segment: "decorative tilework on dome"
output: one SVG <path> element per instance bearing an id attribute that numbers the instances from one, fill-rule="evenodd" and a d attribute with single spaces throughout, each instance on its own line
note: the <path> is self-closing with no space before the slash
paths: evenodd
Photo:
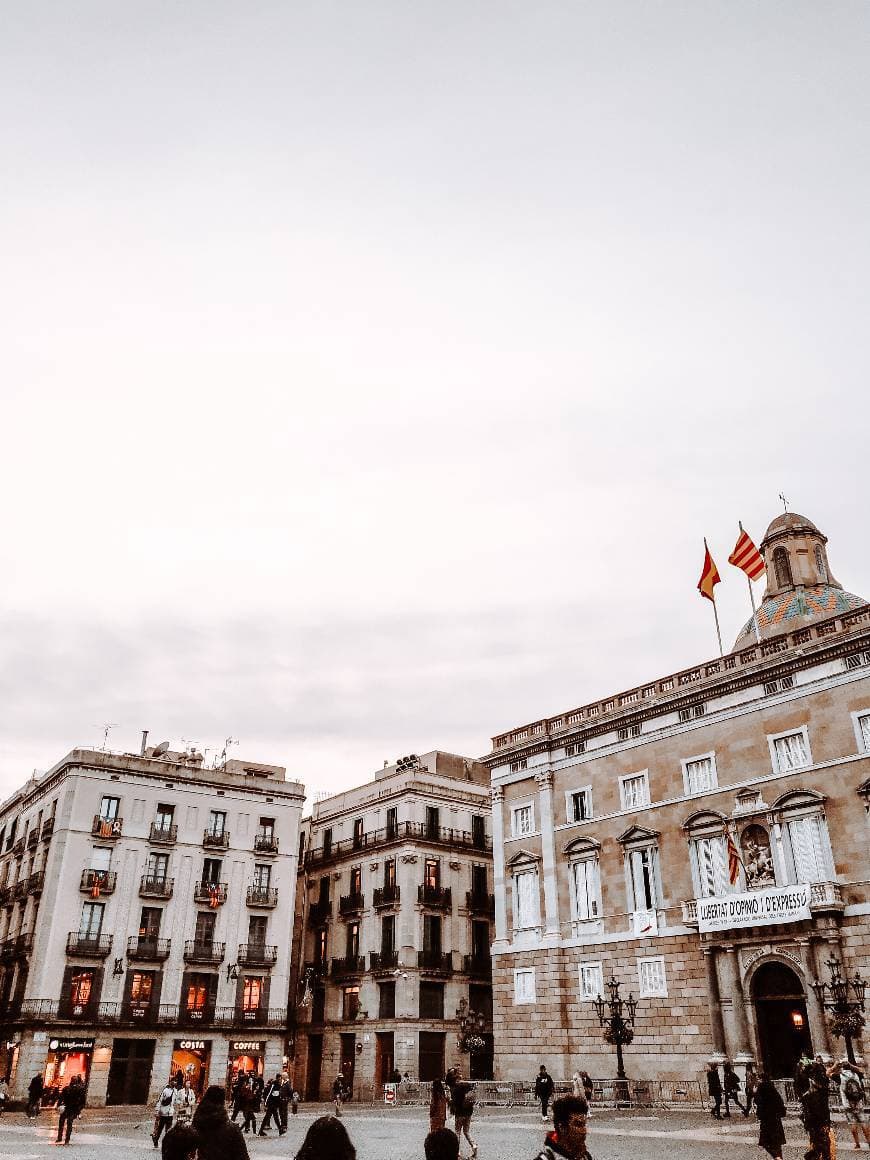
<path id="1" fill-rule="evenodd" d="M 764 600 L 757 612 L 758 625 L 762 632 L 788 631 L 791 621 L 824 618 L 856 609 L 867 603 L 864 599 L 843 590 L 824 585 L 818 585 L 784 593 Z M 739 635 L 738 640 L 753 634 L 752 619 L 746 622 Z"/>

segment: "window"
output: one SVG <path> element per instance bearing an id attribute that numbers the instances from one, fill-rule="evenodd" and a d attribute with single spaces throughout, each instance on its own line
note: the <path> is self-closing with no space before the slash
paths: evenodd
<path id="1" fill-rule="evenodd" d="M 198 973 L 193 973 L 188 976 L 185 1004 L 187 1012 L 204 1012 L 207 1007 L 212 976 Z"/>
<path id="2" fill-rule="evenodd" d="M 162 909 L 155 907 L 143 907 L 140 914 L 139 937 L 146 940 L 156 940 L 159 936 L 162 914 Z"/>
<path id="3" fill-rule="evenodd" d="M 222 860 L 215 858 L 205 858 L 203 861 L 203 866 L 201 882 L 204 885 L 216 885 L 221 882 Z"/>
<path id="4" fill-rule="evenodd" d="M 808 734 L 805 726 L 801 731 L 771 736 L 768 740 L 771 750 L 774 772 L 783 773 L 804 768 L 811 764 Z"/>
<path id="5" fill-rule="evenodd" d="M 622 741 L 640 736 L 642 731 L 642 727 L 639 723 L 628 726 L 620 727 L 618 730 L 618 740 Z"/>
<path id="6" fill-rule="evenodd" d="M 422 981 L 420 985 L 419 996 L 419 1018 L 424 1019 L 444 1019 L 444 984 Z"/>
<path id="7" fill-rule="evenodd" d="M 397 807 L 389 807 L 386 811 L 386 836 L 387 840 L 392 840 L 398 836 L 398 814 Z"/>
<path id="8" fill-rule="evenodd" d="M 395 888 L 396 882 L 396 862 L 395 858 L 387 858 L 384 863 L 384 867 L 383 884 L 385 889 L 388 890 Z"/>
<path id="9" fill-rule="evenodd" d="M 357 866 L 352 868 L 350 872 L 350 876 L 349 891 L 352 896 L 359 896 L 362 892 L 362 888 L 361 867 Z"/>
<path id="10" fill-rule="evenodd" d="M 154 825 L 154 829 L 163 833 L 168 833 L 171 829 L 174 818 L 174 806 L 170 804 L 158 803 L 156 813 Z"/>
<path id="11" fill-rule="evenodd" d="M 198 912 L 196 918 L 194 940 L 198 945 L 211 945 L 213 941 L 214 937 L 216 922 L 216 917 L 214 913 L 210 911 Z"/>
<path id="12" fill-rule="evenodd" d="M 514 930 L 528 929 L 539 925 L 539 907 L 538 878 L 536 869 L 520 870 L 514 874 Z"/>
<path id="13" fill-rule="evenodd" d="M 395 949 L 395 915 L 389 915 L 382 918 L 381 941 L 381 954 L 387 957 L 391 956 Z"/>
<path id="14" fill-rule="evenodd" d="M 522 837 L 534 833 L 534 808 L 533 803 L 529 802 L 514 806 L 511 811 L 512 831 L 512 837 Z"/>
<path id="15" fill-rule="evenodd" d="M 266 944 L 267 924 L 268 920 L 266 916 L 250 915 L 248 922 L 248 945 L 262 946 Z"/>
<path id="16" fill-rule="evenodd" d="M 358 922 L 347 923 L 346 930 L 346 955 L 347 959 L 354 959 L 358 957 L 359 953 L 359 939 L 360 927 Z"/>
<path id="17" fill-rule="evenodd" d="M 226 812 L 222 811 L 212 810 L 209 812 L 208 833 L 213 837 L 222 837 L 226 829 Z"/>
<path id="18" fill-rule="evenodd" d="M 314 960 L 316 966 L 325 966 L 328 956 L 328 932 L 326 928 L 322 928 L 316 932 L 314 953 L 315 957 Z"/>
<path id="19" fill-rule="evenodd" d="M 103 820 L 112 821 L 117 820 L 120 807 L 120 798 L 112 796 L 103 796 L 101 800 L 100 811 L 99 815 Z"/>
<path id="20" fill-rule="evenodd" d="M 354 850 L 362 847 L 363 843 L 363 831 L 364 819 L 360 817 L 353 820 L 353 836 L 352 841 Z"/>
<path id="21" fill-rule="evenodd" d="M 636 936 L 649 936 L 657 933 L 657 909 L 661 904 L 661 891 L 658 860 L 658 850 L 653 840 L 646 838 L 643 845 L 638 844 L 626 850 L 626 869 L 628 900 L 632 929 Z"/>
<path id="22" fill-rule="evenodd" d="M 253 885 L 256 890 L 263 891 L 268 891 L 270 887 L 271 875 L 271 866 L 267 864 L 255 864 L 253 878 Z"/>
<path id="23" fill-rule="evenodd" d="M 324 857 L 328 857 L 331 855 L 333 842 L 333 831 L 332 827 L 324 828 L 322 848 Z"/>
<path id="24" fill-rule="evenodd" d="M 134 971 L 131 978 L 130 997 L 131 1004 L 138 1007 L 146 1007 L 150 1005 L 153 993 L 154 976 L 152 972 L 146 972 Z"/>
<path id="25" fill-rule="evenodd" d="M 427 915 L 423 916 L 423 950 L 426 955 L 437 956 L 442 953 L 442 923 L 440 915 Z"/>
<path id="26" fill-rule="evenodd" d="M 773 557 L 773 561 L 776 578 L 777 586 L 781 588 L 790 587 L 793 585 L 792 576 L 788 554 L 786 549 L 780 546 L 774 550 Z"/>
<path id="27" fill-rule="evenodd" d="M 712 789 L 717 787 L 717 776 L 714 753 L 712 753 L 688 759 L 682 762 L 685 792 L 690 794 Z"/>
<path id="28" fill-rule="evenodd" d="M 814 550 L 816 566 L 819 578 L 822 582 L 826 582 L 828 578 L 827 575 L 827 571 L 821 547 L 817 545 Z"/>
<path id="29" fill-rule="evenodd" d="M 275 828 L 275 819 L 270 817 L 261 817 L 259 820 L 258 833 L 258 837 L 267 841 L 274 838 Z"/>
<path id="30" fill-rule="evenodd" d="M 379 984 L 379 995 L 378 1018 L 395 1018 L 396 1004 L 396 986 L 395 982 L 385 982 Z"/>
<path id="31" fill-rule="evenodd" d="M 88 1005 L 92 997 L 95 978 L 95 970 L 89 969 L 76 972 L 71 976 L 69 1000 L 73 1008 L 82 1008 Z"/>
<path id="32" fill-rule="evenodd" d="M 699 897 L 718 897 L 733 889 L 730 882 L 725 840 L 723 836 L 699 837 L 694 842 L 698 876 Z"/>
<path id="33" fill-rule="evenodd" d="M 440 864 L 438 859 L 430 858 L 426 858 L 424 866 L 424 886 L 428 889 L 437 889 L 440 885 Z"/>
<path id="34" fill-rule="evenodd" d="M 106 871 L 110 870 L 111 864 L 112 850 L 109 848 L 99 847 L 95 847 L 91 850 L 90 859 L 90 869 L 101 871 Z"/>
<path id="35" fill-rule="evenodd" d="M 515 968 L 514 973 L 514 1004 L 518 1005 L 536 1003 L 535 968 Z"/>
<path id="36" fill-rule="evenodd" d="M 242 1000 L 242 1005 L 243 1011 L 248 1012 L 258 1011 L 261 1005 L 261 1001 L 263 996 L 263 978 L 246 976 L 243 981 Z"/>
<path id="37" fill-rule="evenodd" d="M 648 776 L 646 771 L 638 774 L 620 778 L 620 790 L 622 809 L 627 810 L 642 808 L 650 804 L 648 785 Z"/>
<path id="38" fill-rule="evenodd" d="M 828 868 L 827 845 L 827 829 L 823 818 L 819 814 L 794 818 L 788 821 L 788 834 L 791 846 L 796 881 L 801 883 L 826 881 L 832 876 Z"/>
<path id="39" fill-rule="evenodd" d="M 639 985 L 640 997 L 667 997 L 664 957 L 658 957 L 638 959 Z"/>
<path id="40" fill-rule="evenodd" d="M 103 903 L 85 902 L 82 908 L 79 933 L 82 938 L 95 940 L 100 937 L 105 909 Z"/>
<path id="41" fill-rule="evenodd" d="M 319 890 L 318 899 L 319 903 L 324 906 L 329 903 L 330 893 L 330 879 L 328 875 L 325 875 L 320 878 L 318 890 Z"/>
<path id="42" fill-rule="evenodd" d="M 571 865 L 571 888 L 573 919 L 579 922 L 597 920 L 600 912 L 600 896 L 599 865 L 596 857 L 574 861 Z"/>
<path id="43" fill-rule="evenodd" d="M 356 1019 L 358 1013 L 360 1008 L 360 990 L 359 986 L 348 986 L 343 988 L 342 993 L 342 1016 L 343 1020 L 348 1021 Z"/>
<path id="44" fill-rule="evenodd" d="M 326 996 L 325 989 L 321 986 L 316 986 L 313 993 L 312 1012 L 312 1022 L 325 1022 L 325 1002 Z"/>
<path id="45" fill-rule="evenodd" d="M 510 767 L 511 772 L 518 772 L 527 769 L 527 759 L 525 758 L 511 762 Z"/>
<path id="46" fill-rule="evenodd" d="M 471 822 L 472 845 L 478 849 L 485 849 L 486 844 L 485 819 L 483 815 L 472 815 Z"/>
<path id="47" fill-rule="evenodd" d="M 579 972 L 580 997 L 584 1000 L 595 1000 L 603 995 L 603 978 L 602 965 L 598 962 L 580 964 Z"/>
<path id="48" fill-rule="evenodd" d="M 592 808 L 591 787 L 566 792 L 567 818 L 568 823 L 589 820 L 592 816 Z"/>
<path id="49" fill-rule="evenodd" d="M 149 852 L 146 868 L 146 879 L 155 884 L 160 883 L 162 884 L 166 882 L 168 871 L 169 857 L 165 854 Z"/>
<path id="50" fill-rule="evenodd" d="M 857 746 L 857 751 L 866 753 L 870 751 L 870 710 L 852 714 Z"/>
<path id="51" fill-rule="evenodd" d="M 440 827 L 440 812 L 438 807 L 428 806 L 426 809 L 426 837 L 438 839 Z"/>
<path id="52" fill-rule="evenodd" d="M 488 960 L 490 956 L 490 923 L 482 920 L 473 920 L 472 925 L 472 958 L 477 962 Z"/>
<path id="53" fill-rule="evenodd" d="M 585 751 L 585 740 L 566 745 L 565 751 L 566 757 L 570 757 L 583 754 Z"/>

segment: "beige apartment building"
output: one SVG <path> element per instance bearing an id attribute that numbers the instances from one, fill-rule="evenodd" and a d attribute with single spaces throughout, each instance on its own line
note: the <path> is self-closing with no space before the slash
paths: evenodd
<path id="1" fill-rule="evenodd" d="M 208 1083 L 224 1084 L 238 1069 L 274 1072 L 286 1063 L 288 990 L 303 786 L 286 780 L 284 768 L 235 759 L 207 769 L 200 753 L 143 748 L 143 753 L 130 755 L 76 748 L 40 777 L 27 781 L 0 809 L 0 1071 L 10 1077 L 11 1097 L 22 1098 L 33 1075 L 43 1074 L 47 1088 L 59 1089 L 76 1073 L 86 1079 L 89 1104 L 151 1104 L 169 1076 L 183 1071 L 200 1093 Z"/>
<path id="2" fill-rule="evenodd" d="M 630 1077 L 699 1079 L 709 1058 L 761 1063 L 777 1077 L 792 1076 L 799 1052 L 843 1053 L 812 987 L 831 978 L 831 960 L 844 976 L 870 975 L 870 605 L 844 590 L 831 574 L 825 536 L 806 518 L 788 512 L 772 522 L 761 545 L 768 585 L 758 613 L 759 642 L 750 619 L 729 654 L 496 736 L 485 762 L 492 772 L 495 912 L 494 973 L 495 1070 L 498 1078 L 528 1078 L 542 1061 L 559 1077 L 581 1066 L 600 1078 L 615 1075 L 614 1048 L 605 1044 L 593 1004 L 613 977 L 639 1001 L 634 1040 L 624 1053 Z M 729 865 L 729 838 L 739 856 L 735 883 Z"/>
<path id="3" fill-rule="evenodd" d="M 327 1096 L 340 1070 L 358 1098 L 368 1097 L 373 1085 L 386 1082 L 395 1069 L 421 1082 L 442 1075 L 454 1063 L 482 1078 L 492 1074 L 490 941 L 493 910 L 489 775 L 482 764 L 438 750 L 386 767 L 369 783 L 315 802 L 306 827 L 308 835 L 297 905 L 303 947 L 297 992 L 296 1083 L 310 1100 Z M 457 1014 L 461 1006 L 478 1016 L 482 1050 L 463 1054 Z"/>

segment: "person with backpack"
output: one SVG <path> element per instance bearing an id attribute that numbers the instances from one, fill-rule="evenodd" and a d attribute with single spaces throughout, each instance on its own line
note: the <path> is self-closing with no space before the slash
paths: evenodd
<path id="1" fill-rule="evenodd" d="M 450 1094 L 450 1109 L 454 1116 L 454 1127 L 456 1136 L 461 1140 L 463 1133 L 471 1149 L 471 1160 L 475 1160 L 479 1149 L 470 1134 L 470 1125 L 475 1103 L 475 1097 L 473 1085 L 462 1081 L 462 1075 L 460 1070 L 452 1067 L 445 1078 Z"/>
<path id="2" fill-rule="evenodd" d="M 553 1105 L 553 1130 L 547 1134 L 544 1147 L 537 1155 L 535 1160 L 558 1160 L 563 1157 L 569 1160 L 593 1160 L 586 1146 L 588 1107 L 585 1098 L 572 1095 L 557 1098 Z"/>
<path id="3" fill-rule="evenodd" d="M 779 1091 L 763 1071 L 758 1077 L 753 1096 L 759 1123 L 759 1137 L 758 1144 L 775 1160 L 782 1160 L 783 1146 L 786 1142 L 782 1122 L 787 1110 Z"/>
<path id="4" fill-rule="evenodd" d="M 76 1074 L 62 1091 L 60 1099 L 63 1109 L 59 1116 L 56 1142 L 69 1145 L 74 1121 L 81 1113 L 85 1106 L 86 1100 L 86 1089 L 81 1077 Z"/>
<path id="5" fill-rule="evenodd" d="M 161 1135 L 172 1127 L 174 1115 L 174 1102 L 177 1089 L 172 1083 L 167 1083 L 162 1090 L 155 1106 L 155 1119 L 151 1137 L 154 1148 L 158 1148 Z"/>
<path id="6" fill-rule="evenodd" d="M 280 1072 L 266 1087 L 264 1093 L 264 1112 L 258 1136 L 265 1136 L 267 1128 L 273 1121 L 279 1131 L 279 1136 L 284 1134 L 286 1128 L 281 1124 L 280 1108 L 281 1090 L 282 1082 Z"/>
<path id="7" fill-rule="evenodd" d="M 539 1069 L 539 1073 L 535 1080 L 534 1089 L 535 1098 L 540 1102 L 541 1108 L 541 1118 L 543 1122 L 548 1119 L 548 1111 L 549 1103 L 553 1095 L 555 1086 L 552 1078 L 547 1071 L 546 1066 L 542 1064 Z"/>
<path id="8" fill-rule="evenodd" d="M 723 1065 L 724 1079 L 723 1087 L 724 1091 L 725 1116 L 730 1118 L 730 1102 L 734 1102 L 741 1110 L 745 1118 L 749 1113 L 748 1106 L 741 1103 L 739 1098 L 740 1082 L 731 1062 L 726 1060 Z"/>
<path id="9" fill-rule="evenodd" d="M 866 1108 L 866 1094 L 862 1069 L 844 1057 L 829 1073 L 831 1079 L 839 1081 L 840 1102 L 852 1135 L 856 1149 L 860 1149 L 862 1131 L 866 1143 L 870 1148 L 870 1128 Z"/>

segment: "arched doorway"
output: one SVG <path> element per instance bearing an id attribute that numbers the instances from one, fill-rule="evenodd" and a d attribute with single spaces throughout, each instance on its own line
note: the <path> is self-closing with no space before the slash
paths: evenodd
<path id="1" fill-rule="evenodd" d="M 752 979 L 751 990 L 756 1012 L 761 1052 L 764 1069 L 774 1078 L 793 1077 L 801 1054 L 812 1055 L 812 1043 L 809 1031 L 805 993 L 797 973 L 781 962 L 767 962 L 760 966 Z"/>

